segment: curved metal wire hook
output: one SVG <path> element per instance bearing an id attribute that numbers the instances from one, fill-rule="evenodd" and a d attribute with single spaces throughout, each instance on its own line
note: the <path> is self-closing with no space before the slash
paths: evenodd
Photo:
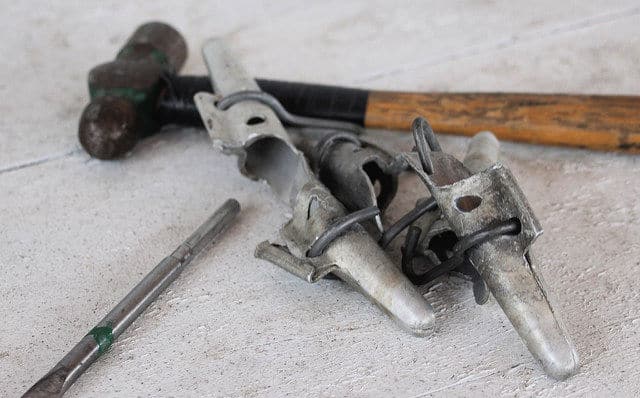
<path id="1" fill-rule="evenodd" d="M 405 229 L 422 216 L 429 211 L 435 210 L 437 207 L 436 199 L 430 198 L 429 199 L 421 202 L 416 205 L 415 208 L 408 212 L 386 230 L 383 234 L 379 241 L 380 247 L 386 248 L 394 238 L 400 234 Z"/>
<path id="2" fill-rule="evenodd" d="M 325 231 L 316 239 L 307 253 L 307 257 L 316 257 L 322 254 L 327 246 L 346 231 L 353 225 L 379 216 L 380 210 L 375 206 L 371 206 L 351 213 L 337 220 Z"/>
<path id="3" fill-rule="evenodd" d="M 316 162 L 317 160 L 316 169 L 322 163 L 324 157 L 333 144 L 340 141 L 345 142 L 350 142 L 358 146 L 362 146 L 362 142 L 353 134 L 339 131 L 334 133 L 329 133 L 322 137 L 317 143 L 315 147 L 315 152 L 317 156 Z"/>
<path id="4" fill-rule="evenodd" d="M 418 241 L 421 231 L 418 227 L 412 226 L 407 234 L 403 251 L 402 262 L 403 271 L 412 282 L 417 285 L 423 285 L 453 270 L 462 264 L 465 260 L 466 251 L 500 236 L 516 234 L 520 232 L 520 224 L 518 220 L 511 219 L 504 221 L 494 223 L 469 235 L 463 237 L 452 247 L 452 253 L 449 258 L 441 262 L 438 260 L 427 255 L 416 252 Z M 427 270 L 419 274 L 415 272 L 413 259 L 418 259 L 422 260 Z"/>
<path id="5" fill-rule="evenodd" d="M 283 122 L 290 126 L 337 130 L 346 131 L 358 135 L 362 133 L 362 127 L 352 123 L 326 119 L 306 117 L 292 114 L 288 112 L 280 102 L 274 97 L 266 92 L 249 90 L 245 91 L 239 91 L 221 98 L 217 103 L 217 107 L 222 110 L 226 110 L 236 103 L 249 100 L 256 101 L 270 107 Z"/>
<path id="6" fill-rule="evenodd" d="M 402 252 L 401 264 L 403 272 L 413 284 L 419 285 L 420 278 L 426 273 L 437 267 L 440 263 L 437 257 L 431 252 L 429 253 L 435 257 L 428 256 L 430 255 L 417 253 L 417 248 L 422 231 L 419 227 L 411 225 L 406 235 L 405 242 L 401 250 Z M 415 265 L 414 260 L 422 260 L 423 264 L 426 268 L 425 272 L 419 274 L 415 270 Z"/>
<path id="7" fill-rule="evenodd" d="M 429 175 L 433 174 L 433 166 L 429 152 L 434 151 L 441 151 L 441 147 L 437 138 L 436 137 L 434 132 L 427 120 L 422 117 L 417 117 L 412 124 L 412 132 L 417 152 L 420 159 L 423 170 Z"/>

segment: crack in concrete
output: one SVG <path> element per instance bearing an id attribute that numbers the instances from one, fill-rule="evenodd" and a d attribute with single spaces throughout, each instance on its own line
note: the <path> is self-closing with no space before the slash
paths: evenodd
<path id="1" fill-rule="evenodd" d="M 626 9 L 604 14 L 592 16 L 579 20 L 546 29 L 537 30 L 529 32 L 524 32 L 500 39 L 488 44 L 482 44 L 470 46 L 448 54 L 440 55 L 426 61 L 422 61 L 385 71 L 380 71 L 352 82 L 353 86 L 371 82 L 386 77 L 412 71 L 420 68 L 433 66 L 479 55 L 493 51 L 497 51 L 513 47 L 520 44 L 534 42 L 564 34 L 575 32 L 584 29 L 626 18 L 632 17 L 640 15 L 640 7 L 632 7 Z"/>
<path id="2" fill-rule="evenodd" d="M 500 371 L 489 371 L 482 375 L 470 375 L 456 381 L 452 383 L 447 384 L 441 387 L 429 390 L 413 396 L 410 398 L 419 398 L 426 397 L 435 393 L 444 391 L 454 387 L 477 381 L 488 377 L 498 373 Z"/>
<path id="3" fill-rule="evenodd" d="M 38 159 L 31 160 L 14 165 L 11 165 L 0 169 L 0 174 L 10 173 L 11 172 L 40 165 L 53 161 L 69 157 L 76 154 L 81 152 L 82 150 L 78 148 L 69 151 L 64 153 L 60 153 L 48 156 L 43 157 Z"/>

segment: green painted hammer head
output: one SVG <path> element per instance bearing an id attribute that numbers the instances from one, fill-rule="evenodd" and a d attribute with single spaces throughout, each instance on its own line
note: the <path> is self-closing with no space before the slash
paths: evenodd
<path id="1" fill-rule="evenodd" d="M 159 22 L 151 22 L 140 26 L 132 35 L 113 61 L 97 66 L 90 71 L 88 78 L 91 101 L 84 110 L 81 116 L 79 126 L 79 139 L 83 147 L 91 156 L 103 159 L 111 159 L 121 156 L 131 149 L 140 137 L 154 132 L 157 127 L 152 116 L 158 100 L 165 87 L 164 76 L 168 73 L 176 73 L 183 65 L 187 55 L 187 46 L 180 33 L 170 26 Z"/>

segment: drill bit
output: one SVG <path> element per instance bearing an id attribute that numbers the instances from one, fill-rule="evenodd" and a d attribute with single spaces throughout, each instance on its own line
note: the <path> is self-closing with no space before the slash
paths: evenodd
<path id="1" fill-rule="evenodd" d="M 184 268 L 201 251 L 231 224 L 240 209 L 239 203 L 234 199 L 229 199 L 217 210 L 186 240 L 170 255 L 164 259 L 133 288 L 122 301 L 115 306 L 97 325 L 42 378 L 25 393 L 22 397 L 61 397 L 81 374 L 111 346 L 113 342 L 179 275 Z"/>

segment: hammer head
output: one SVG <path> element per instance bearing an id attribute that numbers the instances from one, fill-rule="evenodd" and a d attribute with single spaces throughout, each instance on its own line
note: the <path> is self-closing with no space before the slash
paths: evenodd
<path id="1" fill-rule="evenodd" d="M 187 56 L 187 46 L 185 41 L 179 32 L 169 25 L 161 22 L 150 22 L 139 26 L 118 54 L 115 59 L 126 60 L 150 61 L 162 64 L 176 72 L 182 67 Z"/>
<path id="2" fill-rule="evenodd" d="M 92 69 L 89 74 L 89 91 L 92 100 L 82 113 L 79 125 L 79 138 L 82 145 L 91 156 L 103 159 L 113 159 L 121 156 L 133 148 L 138 139 L 154 132 L 158 127 L 154 120 L 154 113 L 159 99 L 165 87 L 164 74 L 177 72 L 184 63 L 187 53 L 186 43 L 180 34 L 169 25 L 157 22 L 152 22 L 140 26 L 123 47 L 114 61 L 100 65 Z"/>
<path id="3" fill-rule="evenodd" d="M 79 127 L 79 140 L 84 149 L 93 157 L 105 160 L 111 159 L 121 156 L 133 148 L 138 139 L 137 130 L 136 109 L 132 102 L 124 98 L 116 96 L 103 96 L 90 102 L 81 115 Z"/>

